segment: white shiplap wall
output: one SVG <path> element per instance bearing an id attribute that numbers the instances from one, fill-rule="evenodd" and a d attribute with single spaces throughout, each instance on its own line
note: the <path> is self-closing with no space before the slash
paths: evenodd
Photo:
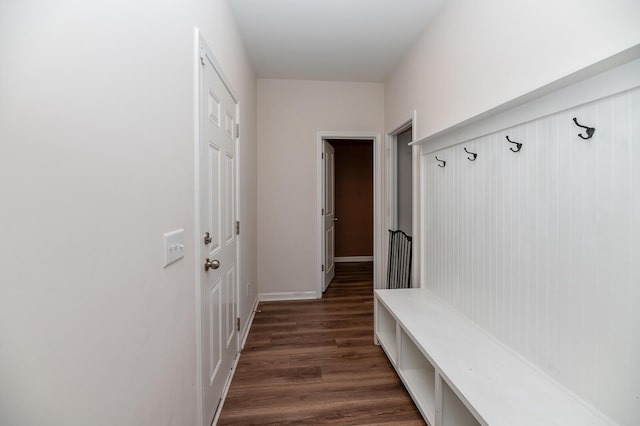
<path id="1" fill-rule="evenodd" d="M 634 89 L 421 156 L 421 166 L 424 192 L 423 211 L 424 285 L 563 384 L 622 424 L 640 425 L 640 89 Z M 576 136 L 581 130 L 573 124 L 572 117 L 597 129 L 593 138 L 586 141 Z M 511 153 L 505 135 L 524 144 L 520 153 Z M 463 147 L 479 154 L 476 161 L 469 161 Z M 438 167 L 435 155 L 447 162 L 444 168 Z"/>

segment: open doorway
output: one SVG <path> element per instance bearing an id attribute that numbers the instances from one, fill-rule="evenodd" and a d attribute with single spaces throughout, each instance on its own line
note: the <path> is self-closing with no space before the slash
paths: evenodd
<path id="1" fill-rule="evenodd" d="M 413 186 L 412 181 L 412 148 L 408 145 L 412 140 L 412 126 L 396 135 L 395 153 L 396 163 L 396 195 L 395 215 L 396 221 L 394 230 L 400 230 L 411 236 L 412 234 L 412 221 L 413 213 L 412 190 Z"/>
<path id="2" fill-rule="evenodd" d="M 373 140 L 363 139 L 325 139 L 323 156 L 325 177 L 324 182 L 324 233 L 325 259 L 324 264 L 325 274 L 323 292 L 327 290 L 335 276 L 337 270 L 349 263 L 374 262 L 374 157 Z"/>
<path id="3" fill-rule="evenodd" d="M 419 202 L 419 192 L 417 176 L 418 166 L 418 153 L 416 148 L 410 144 L 415 141 L 416 131 L 415 122 L 416 114 L 414 110 L 413 116 L 406 120 L 387 135 L 388 149 L 389 149 L 387 182 L 388 194 L 388 230 L 401 231 L 413 239 L 410 286 L 419 286 L 419 264 L 416 260 L 420 258 L 418 239 L 419 231 L 416 213 Z"/>
<path id="4" fill-rule="evenodd" d="M 335 271 L 335 266 L 349 262 L 373 262 L 373 280 L 375 288 L 380 288 L 380 273 L 381 243 L 384 231 L 380 227 L 383 208 L 381 194 L 380 139 L 378 134 L 330 132 L 318 132 L 318 148 L 320 163 L 318 170 L 318 204 L 320 208 L 320 219 L 318 223 L 318 264 L 320 273 L 318 277 L 318 298 L 327 289 Z"/>
<path id="5" fill-rule="evenodd" d="M 373 140 L 354 140 L 332 139 L 327 141 L 334 147 L 335 153 L 335 252 L 334 263 L 365 262 L 372 262 L 374 251 L 374 229 L 373 198 L 374 194 L 373 175 Z"/>

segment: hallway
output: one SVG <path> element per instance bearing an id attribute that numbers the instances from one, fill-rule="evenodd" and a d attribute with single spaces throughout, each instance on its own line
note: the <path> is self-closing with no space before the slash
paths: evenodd
<path id="1" fill-rule="evenodd" d="M 373 324 L 372 263 L 337 263 L 335 279 L 321 300 L 275 302 L 261 303 L 242 354 L 218 423 L 222 425 L 285 424 L 324 424 L 365 425 L 382 424 L 405 425 L 424 425 L 421 417 L 380 347 L 373 345 Z"/>

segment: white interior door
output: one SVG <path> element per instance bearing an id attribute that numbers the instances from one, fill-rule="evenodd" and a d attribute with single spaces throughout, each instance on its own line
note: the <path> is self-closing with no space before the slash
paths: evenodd
<path id="1" fill-rule="evenodd" d="M 238 335 L 236 331 L 237 243 L 235 231 L 235 198 L 236 154 L 235 129 L 237 104 L 222 77 L 218 74 L 216 62 L 208 51 L 203 48 L 200 88 L 199 196 L 200 206 L 200 276 L 201 372 L 203 403 L 203 420 L 205 425 L 211 425 L 229 377 L 238 348 Z"/>
<path id="2" fill-rule="evenodd" d="M 335 253 L 335 223 L 337 219 L 335 216 L 335 150 L 327 141 L 323 141 L 324 165 L 324 258 L 325 273 L 323 291 L 325 291 L 335 276 L 335 265 L 334 261 Z"/>

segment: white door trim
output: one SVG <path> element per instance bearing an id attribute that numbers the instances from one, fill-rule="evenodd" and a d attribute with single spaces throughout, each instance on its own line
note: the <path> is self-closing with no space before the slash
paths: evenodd
<path id="1" fill-rule="evenodd" d="M 417 136 L 417 112 L 415 109 L 410 116 L 403 121 L 386 135 L 388 157 L 387 162 L 387 206 L 388 215 L 386 228 L 396 229 L 398 220 L 397 209 L 397 136 L 406 130 L 410 127 L 412 128 L 412 141 L 416 140 Z M 413 236 L 411 281 L 413 286 L 420 287 L 420 246 L 419 242 L 420 228 L 419 213 L 420 193 L 419 189 L 420 181 L 419 166 L 420 162 L 419 157 L 419 147 L 412 146 L 412 230 L 411 235 Z M 385 259 L 388 255 L 388 247 L 384 247 Z M 386 263 L 383 268 L 386 274 Z M 385 233 L 385 242 L 387 241 Z"/>
<path id="2" fill-rule="evenodd" d="M 321 213 L 323 204 L 324 188 L 323 180 L 324 176 L 324 170 L 322 160 L 323 142 L 327 139 L 373 140 L 374 174 L 374 268 L 374 288 L 382 288 L 382 237 L 386 231 L 383 224 L 384 212 L 384 206 L 382 200 L 382 190 L 383 186 L 382 171 L 383 154 L 380 134 L 369 132 L 325 131 L 317 131 L 317 150 L 316 207 L 316 220 L 317 256 L 316 269 L 317 283 L 316 290 L 317 298 L 321 298 L 324 279 L 324 274 L 322 270 L 324 247 L 324 221 Z"/>
<path id="3" fill-rule="evenodd" d="M 200 184 L 199 180 L 200 168 L 200 139 L 201 135 L 200 122 L 200 88 L 202 76 L 202 59 L 203 53 L 210 62 L 231 96 L 236 105 L 236 123 L 240 124 L 240 114 L 239 99 L 231 84 L 198 28 L 194 28 L 194 140 L 194 228 L 193 233 L 194 255 L 195 294 L 196 324 L 196 391 L 197 421 L 200 426 L 204 423 L 203 412 L 202 356 L 202 325 L 200 313 L 201 302 L 201 290 L 200 269 L 203 265 L 204 254 L 199 233 L 200 225 Z M 236 184 L 234 190 L 234 201 L 237 221 L 240 216 L 239 205 L 239 190 L 240 186 L 239 179 L 240 159 L 239 138 L 235 137 L 236 159 L 235 170 Z M 237 268 L 234 289 L 236 293 L 236 313 L 240 316 L 240 297 L 239 284 L 241 277 L 240 251 L 241 237 L 237 235 L 236 251 L 235 255 Z M 222 399 L 220 403 L 221 409 L 231 381 L 229 377 L 222 394 Z M 220 413 L 220 408 L 213 419 L 213 425 L 217 422 Z M 241 339 L 238 334 L 237 343 L 237 351 L 240 351 Z M 233 373 L 239 357 L 236 357 L 232 370 Z"/>

